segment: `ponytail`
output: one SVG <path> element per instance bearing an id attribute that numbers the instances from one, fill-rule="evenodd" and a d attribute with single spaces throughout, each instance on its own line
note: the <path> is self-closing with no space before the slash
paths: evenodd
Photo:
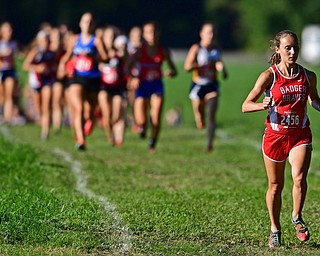
<path id="1" fill-rule="evenodd" d="M 270 48 L 274 50 L 274 52 L 271 56 L 269 62 L 272 65 L 277 64 L 281 62 L 281 58 L 280 54 L 276 52 L 276 49 L 280 47 L 280 40 L 288 35 L 292 36 L 298 43 L 298 38 L 296 34 L 293 32 L 289 30 L 285 30 L 281 31 L 276 35 L 274 39 L 270 41 Z"/>
<path id="2" fill-rule="evenodd" d="M 272 65 L 277 64 L 281 62 L 281 57 L 279 53 L 275 52 L 271 55 L 271 56 L 269 60 L 269 63 Z"/>

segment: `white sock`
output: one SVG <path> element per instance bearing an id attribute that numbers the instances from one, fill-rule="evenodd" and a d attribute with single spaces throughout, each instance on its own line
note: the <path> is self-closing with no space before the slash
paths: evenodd
<path id="1" fill-rule="evenodd" d="M 295 217 L 294 212 L 292 212 L 292 217 L 293 221 L 296 221 L 299 217 L 300 216 L 296 216 Z"/>

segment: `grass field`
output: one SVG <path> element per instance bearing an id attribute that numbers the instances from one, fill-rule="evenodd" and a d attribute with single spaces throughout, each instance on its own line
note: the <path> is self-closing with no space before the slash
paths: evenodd
<path id="1" fill-rule="evenodd" d="M 313 158 L 308 178 L 309 188 L 304 210 L 304 217 L 311 231 L 311 239 L 303 244 L 297 240 L 290 219 L 292 201 L 291 194 L 292 183 L 289 168 L 287 169 L 281 218 L 284 246 L 272 251 L 267 246 L 269 231 L 269 220 L 265 200 L 267 184 L 260 147 L 266 113 L 241 114 L 241 105 L 259 73 L 268 66 L 260 61 L 244 65 L 239 62 L 227 63 L 231 77 L 222 83 L 220 103 L 218 114 L 218 127 L 214 153 L 205 153 L 206 137 L 205 131 L 195 130 L 190 103 L 187 97 L 190 77 L 180 69 L 180 75 L 174 80 L 166 80 L 166 99 L 165 112 L 174 106 L 183 110 L 183 124 L 173 129 L 164 123 L 156 154 L 149 154 L 146 140 L 141 140 L 128 129 L 124 146 L 117 148 L 108 145 L 102 130 L 97 127 L 87 140 L 88 148 L 87 152 L 78 152 L 74 149 L 70 131 L 65 127 L 60 135 L 51 135 L 48 142 L 40 141 L 40 128 L 31 124 L 19 127 L 0 127 L 4 139 L 0 137 L 1 202 L 0 207 L 0 255 L 316 255 L 320 254 L 320 195 L 319 191 L 320 159 L 320 148 L 319 113 L 309 108 L 314 138 Z"/>

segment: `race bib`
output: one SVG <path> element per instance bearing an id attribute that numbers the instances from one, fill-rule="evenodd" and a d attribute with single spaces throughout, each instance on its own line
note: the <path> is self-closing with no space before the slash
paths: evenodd
<path id="1" fill-rule="evenodd" d="M 213 66 L 207 65 L 203 66 L 202 66 L 200 70 L 200 77 L 205 78 L 211 81 L 215 80 L 215 72 L 212 67 Z"/>
<path id="2" fill-rule="evenodd" d="M 290 115 L 280 115 L 280 123 L 283 127 L 290 128 L 295 128 L 299 126 L 300 124 L 300 116 L 298 115 L 292 114 L 288 114 Z"/>
<path id="3" fill-rule="evenodd" d="M 92 70 L 93 66 L 93 62 L 92 58 L 88 58 L 90 57 L 80 55 L 79 57 L 78 55 L 75 61 L 75 69 L 80 72 L 86 72 Z"/>
<path id="4" fill-rule="evenodd" d="M 107 84 L 112 85 L 117 84 L 119 80 L 119 76 L 117 68 L 108 66 L 104 66 L 102 70 L 101 77 L 102 77 L 102 81 Z"/>
<path id="5" fill-rule="evenodd" d="M 161 79 L 161 73 L 157 70 L 148 70 L 146 74 L 146 80 L 149 81 L 153 81 Z"/>

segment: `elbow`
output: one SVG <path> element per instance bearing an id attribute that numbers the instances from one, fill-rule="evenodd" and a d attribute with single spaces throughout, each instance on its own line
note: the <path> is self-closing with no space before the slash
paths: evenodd
<path id="1" fill-rule="evenodd" d="M 243 102 L 242 107 L 241 109 L 242 113 L 247 113 L 248 111 L 247 107 L 245 103 L 244 104 Z"/>
<path id="2" fill-rule="evenodd" d="M 313 108 L 319 111 L 320 111 L 320 100 L 318 97 L 317 99 L 311 100 L 308 101 L 312 101 L 310 103 Z"/>
<path id="3" fill-rule="evenodd" d="M 192 70 L 190 66 L 188 65 L 184 65 L 184 71 L 189 72 Z"/>

